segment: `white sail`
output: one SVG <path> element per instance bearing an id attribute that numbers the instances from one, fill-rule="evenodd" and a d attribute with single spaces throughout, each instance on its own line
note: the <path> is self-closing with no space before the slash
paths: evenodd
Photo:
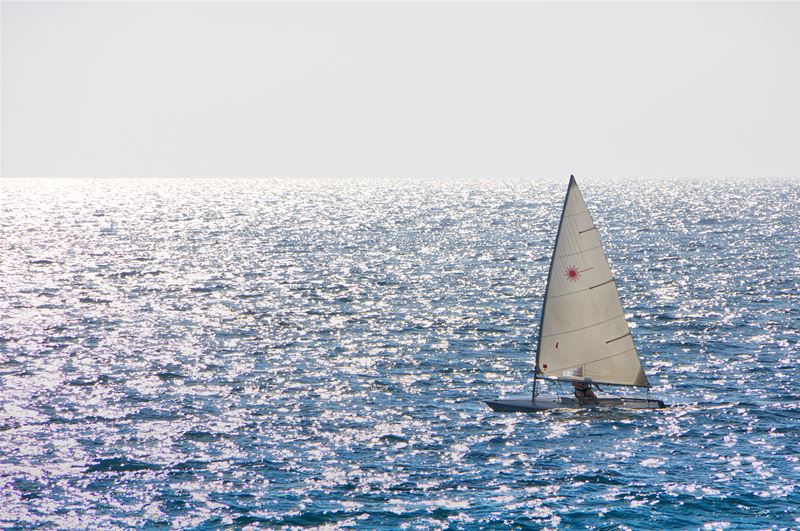
<path id="1" fill-rule="evenodd" d="M 553 253 L 542 312 L 537 359 L 537 372 L 548 377 L 569 380 L 649 387 L 649 383 L 642 369 L 619 298 L 616 285 L 594 224 L 574 177 L 571 177 Z"/>

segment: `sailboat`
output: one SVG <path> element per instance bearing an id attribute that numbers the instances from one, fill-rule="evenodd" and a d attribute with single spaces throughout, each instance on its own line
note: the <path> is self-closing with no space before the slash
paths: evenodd
<path id="1" fill-rule="evenodd" d="M 641 409 L 656 409 L 666 407 L 663 401 L 648 398 L 650 385 L 642 367 L 620 300 L 615 280 L 612 274 L 595 225 L 574 177 L 570 176 L 549 270 L 543 303 L 534 366 L 533 390 L 530 396 L 518 398 L 504 398 L 485 401 L 496 412 L 532 412 L 558 408 L 581 408 L 614 407 Z M 593 385 L 629 386 L 649 389 L 647 398 L 632 398 L 604 392 L 592 393 L 579 392 L 574 396 L 536 396 L 536 378 L 572 383 L 576 389 L 586 389 Z"/>

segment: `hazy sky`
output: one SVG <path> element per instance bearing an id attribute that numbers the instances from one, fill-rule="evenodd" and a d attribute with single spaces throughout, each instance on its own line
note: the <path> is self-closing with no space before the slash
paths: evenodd
<path id="1" fill-rule="evenodd" d="M 6 176 L 343 176 L 550 177 L 554 176 L 627 177 L 799 176 L 800 162 L 800 3 L 461 3 L 53 2 L 3 2 L 2 9 L 2 174 Z"/>

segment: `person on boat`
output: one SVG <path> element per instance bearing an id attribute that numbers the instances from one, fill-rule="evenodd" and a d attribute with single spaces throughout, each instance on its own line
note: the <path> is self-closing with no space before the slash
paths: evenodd
<path id="1" fill-rule="evenodd" d="M 584 405 L 589 402 L 592 402 L 599 405 L 599 401 L 592 389 L 590 385 L 585 382 L 579 381 L 573 381 L 574 393 L 580 404 Z M 595 383 L 595 387 L 599 390 L 601 389 Z"/>

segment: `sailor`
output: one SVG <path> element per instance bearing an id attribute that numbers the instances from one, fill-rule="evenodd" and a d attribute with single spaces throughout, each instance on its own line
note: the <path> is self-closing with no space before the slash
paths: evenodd
<path id="1" fill-rule="evenodd" d="M 599 400 L 592 390 L 590 385 L 581 381 L 573 381 L 572 384 L 574 388 L 574 393 L 580 404 L 583 405 L 589 402 L 593 402 L 599 405 Z M 601 389 L 597 386 L 596 386 L 599 391 Z"/>

